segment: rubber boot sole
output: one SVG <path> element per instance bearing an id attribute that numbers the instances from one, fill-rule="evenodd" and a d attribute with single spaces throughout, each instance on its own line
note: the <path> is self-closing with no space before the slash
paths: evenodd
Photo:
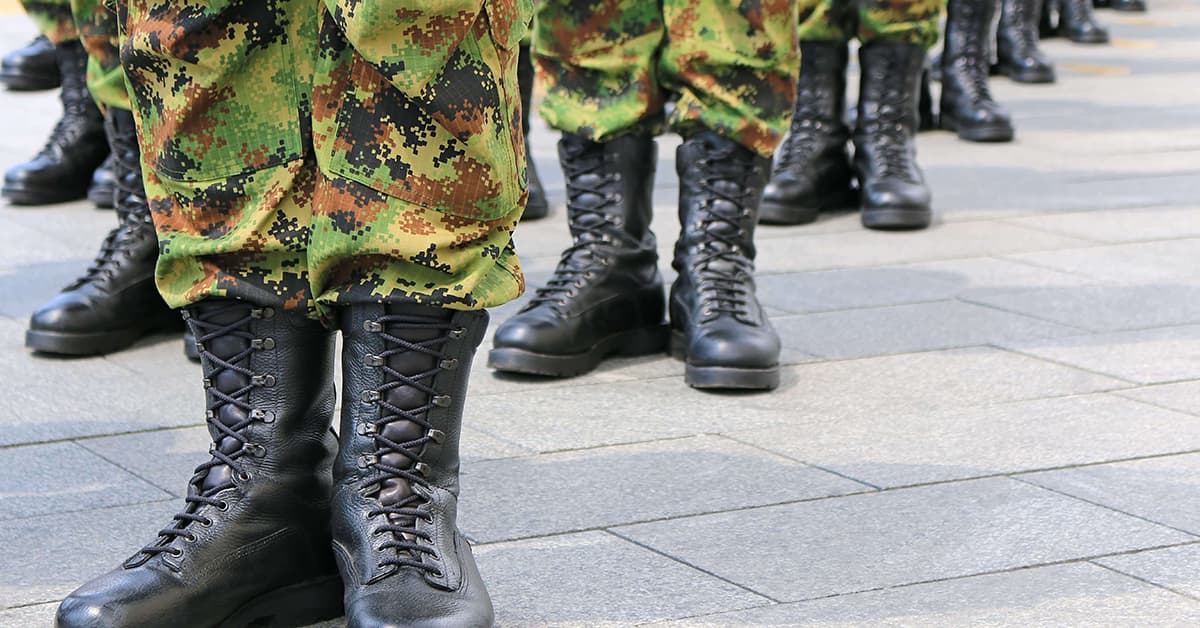
<path id="1" fill-rule="evenodd" d="M 687 339 L 681 331 L 671 330 L 670 355 L 685 361 L 685 383 L 693 388 L 702 389 L 755 390 L 773 390 L 779 386 L 781 379 L 779 365 L 757 369 L 708 365 L 695 365 L 690 362 L 687 351 Z"/>
<path id="2" fill-rule="evenodd" d="M 306 582 L 276 590 L 258 597 L 245 604 L 219 624 L 217 628 L 243 628 L 249 626 L 257 628 L 293 628 L 337 618 L 344 614 L 343 603 L 344 586 L 339 575 Z"/>
<path id="3" fill-rule="evenodd" d="M 910 230 L 923 229 L 931 225 L 932 213 L 928 208 L 863 208 L 861 218 L 864 227 L 879 230 Z"/>
<path id="4" fill-rule="evenodd" d="M 1015 132 L 1011 125 L 1003 124 L 990 124 L 974 126 L 963 125 L 951 114 L 943 112 L 940 117 L 940 125 L 945 130 L 956 132 L 960 139 L 973 142 L 990 143 L 1009 142 L 1013 140 Z"/>
<path id="5" fill-rule="evenodd" d="M 1022 70 L 1003 64 L 998 64 L 996 67 L 998 73 L 1005 76 L 1015 82 L 1026 84 L 1050 84 L 1056 82 L 1056 76 L 1054 71 L 1050 69 L 1040 70 Z"/>
<path id="6" fill-rule="evenodd" d="M 584 353 L 560 355 L 540 353 L 512 347 L 495 348 L 489 351 L 487 366 L 497 371 L 554 377 L 572 377 L 590 372 L 606 358 L 612 356 L 638 356 L 662 352 L 666 345 L 666 325 L 660 325 L 627 331 L 605 338 Z"/>
<path id="7" fill-rule="evenodd" d="M 61 77 L 58 73 L 44 74 L 31 74 L 27 72 L 0 71 L 0 84 L 12 91 L 44 91 L 58 88 L 61 84 Z"/>
<path id="8" fill-rule="evenodd" d="M 64 332 L 30 329 L 26 331 L 25 346 L 36 352 L 59 355 L 80 357 L 106 354 L 125 349 L 144 336 L 161 331 L 170 331 L 182 326 L 181 318 L 178 323 L 168 320 L 159 321 L 151 325 L 89 333 Z"/>
<path id="9" fill-rule="evenodd" d="M 845 190 L 827 194 L 813 199 L 795 203 L 787 203 L 765 199 L 760 202 L 758 223 L 769 225 L 797 225 L 808 224 L 816 221 L 821 211 L 828 211 L 853 208 L 859 200 L 854 190 Z"/>
<path id="10" fill-rule="evenodd" d="M 15 185 L 6 183 L 0 190 L 0 195 L 14 205 L 35 206 L 62 203 L 82 199 L 87 196 L 88 186 L 73 186 L 33 187 Z"/>

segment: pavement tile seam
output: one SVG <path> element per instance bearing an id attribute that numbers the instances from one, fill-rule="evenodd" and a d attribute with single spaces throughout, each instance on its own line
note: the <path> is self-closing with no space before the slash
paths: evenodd
<path id="1" fill-rule="evenodd" d="M 1008 314 L 1022 317 L 1073 329 L 1080 333 L 1074 334 L 1068 334 L 1062 337 L 1082 336 L 1107 331 L 1102 329 L 1091 328 L 1080 326 L 1079 324 L 1069 323 L 1059 320 L 1053 320 L 1049 318 L 1035 314 L 1002 307 L 990 303 L 973 300 L 969 297 L 955 296 L 952 300 L 973 306 L 980 307 Z"/>
<path id="2" fill-rule="evenodd" d="M 1000 255 L 995 257 L 1004 261 L 1017 263 L 1044 271 L 1052 271 L 1086 279 L 1091 281 L 1102 282 L 1111 282 L 1111 279 L 1086 274 L 1059 267 L 1055 267 L 1047 264 L 1041 264 L 1029 259 L 1022 258 L 1017 256 L 1022 254 L 1012 254 L 1010 255 Z M 1113 246 L 1113 243 L 1100 243 L 1093 247 L 1078 247 L 1081 248 L 1099 248 L 1105 246 Z M 1069 250 L 1064 248 L 1055 250 L 1060 251 Z"/>
<path id="3" fill-rule="evenodd" d="M 1127 393 L 1134 391 L 1149 390 L 1157 387 L 1191 383 L 1200 383 L 1200 379 L 1189 379 L 1172 382 L 1160 383 L 1139 386 L 1125 390 L 1110 393 L 1141 403 L 1159 408 L 1190 415 L 1200 417 L 1200 412 L 1194 412 L 1154 402 L 1149 400 L 1131 396 Z"/>
<path id="4" fill-rule="evenodd" d="M 752 588 L 710 571 L 664 552 L 656 548 L 627 537 L 612 529 L 603 529 L 604 532 L 624 542 L 631 544 L 689 568 L 702 573 L 769 601 L 773 604 L 777 604 L 781 601 Z"/>
<path id="5" fill-rule="evenodd" d="M 1010 479 L 1062 496 L 1152 524 L 1156 526 L 1169 529 L 1192 537 L 1196 540 L 1183 545 L 1200 542 L 1200 531 L 1187 530 L 1140 515 L 1116 508 L 1102 502 L 1087 499 L 1062 490 L 1042 485 L 1018 476 L 1031 472 L 1008 475 Z M 1084 465 L 1078 465 L 1065 468 L 1073 468 L 1089 466 L 1097 466 L 1101 464 L 1114 464 L 1122 462 L 1129 462 L 1129 460 L 1117 460 L 1109 462 Z M 1196 451 L 1133 459 L 1135 460 L 1170 457 L 1176 455 L 1187 455 Z M 1151 548 L 1142 548 L 1136 551 L 1142 551 Z M 1127 554 L 1133 552 L 1122 552 L 1119 554 Z"/>
<path id="6" fill-rule="evenodd" d="M 885 490 L 884 488 L 858 478 L 853 477 L 842 472 L 811 463 L 783 453 L 765 448 L 755 443 L 745 441 L 729 434 L 716 434 L 723 438 L 755 449 L 766 453 L 775 456 L 825 472 L 866 486 L 875 491 L 881 491 Z"/>
<path id="7" fill-rule="evenodd" d="M 137 478 L 155 487 L 171 496 L 172 499 L 179 499 L 184 496 L 176 493 L 177 489 L 172 489 L 158 485 L 152 478 L 144 477 L 135 470 L 127 467 L 118 460 L 106 456 L 100 451 L 87 446 L 86 442 L 72 441 L 77 445 L 115 466 L 132 476 Z"/>
<path id="8" fill-rule="evenodd" d="M 1059 361 L 1042 356 L 1029 353 L 1014 347 L 989 344 L 985 347 L 998 350 L 1062 367 L 1084 372 L 1093 375 L 1104 377 L 1126 383 L 1129 386 L 1092 391 L 1100 393 L 1112 393 L 1142 387 L 1144 383 L 1108 373 L 1091 369 L 1078 365 Z M 1158 384 L 1179 383 L 1175 381 L 1154 382 Z M 1076 338 L 1092 334 L 1082 334 L 1070 337 Z"/>
<path id="9" fill-rule="evenodd" d="M 1188 593 L 1131 573 L 1126 572 L 1096 560 L 1086 561 L 1100 567 L 1117 574 L 1143 583 L 1168 592 L 1177 595 L 1193 600 L 1200 601 L 1200 597 L 1192 595 Z"/>
<path id="10" fill-rule="evenodd" d="M 117 436 L 126 436 L 174 430 L 184 430 L 204 425 L 200 423 L 195 425 L 177 425 L 161 426 L 144 429 L 78 436 L 72 436 L 55 439 L 4 444 L 0 444 L 0 450 L 64 443 L 74 443 L 82 446 L 85 441 L 101 439 Z"/>

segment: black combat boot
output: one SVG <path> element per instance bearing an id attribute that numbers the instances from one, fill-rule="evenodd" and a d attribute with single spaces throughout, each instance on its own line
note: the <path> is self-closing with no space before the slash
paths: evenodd
<path id="1" fill-rule="evenodd" d="M 1075 43 L 1102 44 L 1109 42 L 1109 32 L 1096 21 L 1091 0 L 1046 0 L 1043 11 L 1042 32 L 1043 37 L 1057 35 L 1065 36 Z M 1057 23 L 1053 20 L 1057 15 Z"/>
<path id="2" fill-rule="evenodd" d="M 189 483 L 185 508 L 147 545 L 115 570 L 88 583 L 67 597 L 58 610 L 57 628 L 164 628 L 226 626 L 301 626 L 341 615 L 342 587 L 330 546 L 332 467 L 338 443 L 330 428 L 334 408 L 333 367 L 334 336 L 319 324 L 285 312 L 233 300 L 209 298 L 185 309 L 192 330 L 201 345 L 209 430 L 213 439 L 210 459 L 199 465 Z"/>
<path id="3" fill-rule="evenodd" d="M 63 116 L 55 126 L 45 147 L 30 161 L 10 168 L 6 173 L 1 195 L 16 205 L 42 205 L 85 198 L 94 172 L 110 151 L 106 142 L 103 118 L 86 86 L 86 54 L 80 43 L 76 41 L 57 46 L 57 59 L 62 75 L 61 101 L 63 106 Z"/>
<path id="4" fill-rule="evenodd" d="M 663 284 L 657 265 L 656 239 L 649 228 L 652 212 L 652 194 L 657 151 L 653 138 L 643 135 L 630 135 L 599 144 L 574 135 L 564 134 L 558 147 L 568 195 L 567 214 L 574 243 L 564 251 L 553 276 L 520 311 L 497 329 L 487 365 L 497 370 L 558 377 L 574 376 L 590 371 L 608 355 L 639 355 L 662 351 L 666 345 Z"/>
<path id="5" fill-rule="evenodd" d="M 862 198 L 862 221 L 865 227 L 876 229 L 917 229 L 927 227 L 931 220 L 931 193 L 915 160 L 914 132 L 917 126 L 917 96 L 925 54 L 921 45 L 876 42 L 860 47 L 861 82 L 857 120 L 853 140 L 856 148 L 854 160 Z"/>
<path id="6" fill-rule="evenodd" d="M 689 138 L 677 149 L 676 164 L 680 182 L 679 208 L 681 231 L 672 263 L 678 274 L 670 295 L 671 354 L 686 360 L 685 382 L 694 388 L 773 389 L 779 385 L 780 339 L 757 301 L 753 276 L 755 252 L 753 235 L 758 207 L 770 169 L 770 161 L 728 139 L 707 131 Z"/>
<path id="7" fill-rule="evenodd" d="M 921 77 L 918 111 L 919 118 L 918 131 L 923 132 L 932 131 L 939 128 L 937 115 L 934 110 L 931 86 L 931 80 L 934 74 L 933 68 L 937 67 L 938 71 L 936 80 L 941 81 L 940 66 L 940 57 L 938 57 L 933 66 L 924 70 Z"/>
<path id="8" fill-rule="evenodd" d="M 112 154 L 94 171 L 87 195 L 89 201 L 99 208 L 106 209 L 113 209 L 117 191 L 113 160 Z"/>
<path id="9" fill-rule="evenodd" d="M 155 286 L 154 272 L 158 254 L 158 240 L 150 215 L 142 181 L 140 159 L 132 113 L 111 108 L 106 119 L 115 157 L 118 224 L 104 239 L 99 253 L 85 274 L 33 314 L 26 336 L 26 346 L 36 351 L 77 356 L 110 353 L 124 348 L 151 332 L 179 329 L 181 325 L 179 316 L 166 305 Z"/>
<path id="10" fill-rule="evenodd" d="M 464 405 L 473 355 L 487 327 L 488 313 L 481 311 L 455 311 L 414 304 L 353 305 L 342 310 L 344 392 L 342 404 L 341 445 L 336 464 L 333 526 L 334 548 L 344 582 L 347 623 L 350 628 L 471 628 L 492 626 L 493 608 L 467 542 L 455 526 L 459 488 L 459 443 Z"/>
<path id="11" fill-rule="evenodd" d="M 529 140 L 533 90 L 535 73 L 529 44 L 521 44 L 519 48 L 518 73 L 518 81 L 522 107 L 522 130 L 524 135 L 527 161 L 528 197 L 526 208 L 522 216 L 522 220 L 535 220 L 547 216 L 549 212 L 549 205 L 533 159 Z"/>
<path id="12" fill-rule="evenodd" d="M 991 28 L 994 15 L 994 0 L 949 0 L 944 52 L 941 57 L 942 83 L 939 114 L 940 127 L 956 132 L 961 139 L 978 142 L 1005 142 L 1013 140 L 1014 132 L 1010 116 L 991 96 L 988 84 Z"/>
<path id="13" fill-rule="evenodd" d="M 803 41 L 801 45 L 801 65 L 797 88 L 797 99 L 789 133 L 776 152 L 776 166 L 773 177 L 764 190 L 759 219 L 765 224 L 802 224 L 814 221 L 821 210 L 852 208 L 857 201 L 852 182 L 853 177 L 848 150 L 850 132 L 845 120 L 845 79 L 849 50 L 844 42 Z"/>
<path id="14" fill-rule="evenodd" d="M 1056 79 L 1055 69 L 1052 63 L 1038 47 L 1038 20 L 1042 10 L 1042 0 L 1002 0 L 1001 14 L 997 31 L 997 61 L 996 70 L 1014 81 L 1024 83 L 1053 83 Z"/>
<path id="15" fill-rule="evenodd" d="M 57 61 L 54 44 L 45 36 L 39 36 L 25 46 L 11 51 L 0 60 L 0 83 L 10 90 L 19 91 L 37 91 L 53 89 L 61 84 L 61 75 Z"/>

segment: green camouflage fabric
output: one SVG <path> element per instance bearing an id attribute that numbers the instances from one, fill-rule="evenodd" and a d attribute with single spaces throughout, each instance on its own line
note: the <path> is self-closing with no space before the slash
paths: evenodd
<path id="1" fill-rule="evenodd" d="M 34 22 L 39 32 L 55 44 L 60 44 L 78 37 L 71 7 L 71 0 L 21 0 L 21 4 L 25 11 Z"/>
<path id="2" fill-rule="evenodd" d="M 863 43 L 878 41 L 917 44 L 929 49 L 938 42 L 940 35 L 940 20 L 946 6 L 946 0 L 799 0 L 799 39 L 803 41 L 846 41 L 856 37 Z"/>
<path id="3" fill-rule="evenodd" d="M 797 8 L 793 0 L 538 0 L 534 32 L 534 50 L 539 77 L 546 89 L 540 112 L 553 128 L 603 142 L 639 128 L 656 133 L 668 128 L 686 137 L 701 129 L 717 132 L 766 157 L 771 155 L 788 127 L 794 101 L 799 58 L 795 35 Z M 668 117 L 665 103 L 676 99 Z"/>
<path id="4" fill-rule="evenodd" d="M 131 107 L 119 56 L 117 16 L 103 0 L 69 0 L 79 38 L 89 55 L 87 77 L 89 91 L 101 107 L 114 107 L 127 110 Z"/>
<path id="5" fill-rule="evenodd" d="M 365 302 L 408 301 L 462 310 L 495 306 L 517 297 L 525 288 L 511 239 L 527 196 L 516 71 L 517 47 L 532 11 L 527 0 L 229 0 L 130 0 L 121 54 L 133 98 L 146 165 L 145 180 L 160 243 L 157 283 L 168 303 L 177 307 L 211 296 L 228 296 L 300 310 L 330 321 L 334 306 Z"/>

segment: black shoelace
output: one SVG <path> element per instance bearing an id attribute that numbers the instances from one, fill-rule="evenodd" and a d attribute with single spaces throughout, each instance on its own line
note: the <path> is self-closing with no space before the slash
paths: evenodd
<path id="1" fill-rule="evenodd" d="M 364 435 L 374 436 L 375 451 L 360 458 L 359 467 L 377 471 L 362 480 L 361 489 L 364 496 L 378 493 L 385 481 L 399 479 L 409 483 L 412 494 L 394 503 L 380 505 L 367 513 L 369 518 L 384 516 L 386 521 L 374 529 L 373 534 L 390 533 L 390 538 L 377 548 L 382 551 L 393 550 L 377 563 L 379 567 L 408 566 L 441 576 L 440 570 L 420 560 L 422 554 L 437 555 L 429 533 L 416 528 L 417 518 L 432 522 L 432 516 L 426 507 L 429 503 L 422 490 L 429 487 L 427 476 L 431 468 L 419 459 L 427 443 L 441 444 L 446 436 L 427 420 L 426 414 L 435 408 L 450 406 L 452 399 L 433 388 L 430 383 L 440 371 L 458 368 L 457 360 L 445 356 L 443 349 L 448 342 L 462 337 L 466 330 L 446 322 L 435 322 L 428 319 L 404 315 L 386 315 L 365 324 L 368 331 L 379 333 L 387 348 L 380 355 L 368 357 L 368 364 L 384 370 L 386 383 L 376 390 L 364 392 L 363 400 L 375 403 L 381 408 L 381 417 L 365 426 Z M 434 367 L 415 374 L 403 373 L 388 366 L 388 358 L 411 352 L 420 353 L 434 358 Z M 426 395 L 428 400 L 417 408 L 402 409 L 387 401 L 387 391 L 403 386 L 408 386 Z M 409 441 L 397 442 L 384 436 L 384 430 L 390 424 L 399 421 L 410 422 L 422 427 L 422 436 Z M 444 332 L 429 340 L 410 341 L 397 334 L 403 329 L 436 330 Z M 384 456 L 397 453 L 412 462 L 408 467 L 397 467 L 384 462 Z"/>
<path id="2" fill-rule="evenodd" d="M 246 366 L 255 350 L 274 348 L 274 340 L 270 338 L 256 338 L 248 329 L 249 324 L 253 319 L 273 317 L 272 308 L 247 309 L 245 317 L 226 324 L 206 320 L 232 309 L 244 309 L 244 305 L 232 304 L 226 308 L 206 313 L 205 318 L 195 316 L 189 317 L 199 333 L 196 339 L 199 345 L 207 347 L 212 340 L 233 336 L 249 340 L 247 348 L 235 355 L 223 358 L 205 349 L 200 352 L 209 370 L 206 374 L 205 386 L 211 398 L 205 418 L 217 435 L 209 452 L 212 458 L 197 466 L 189 483 L 189 494 L 185 499 L 185 509 L 173 516 L 173 525 L 159 531 L 158 541 L 139 550 L 143 561 L 163 552 L 178 557 L 183 551 L 172 543 L 179 538 L 194 542 L 195 536 L 187 529 L 190 524 L 211 525 L 212 519 L 196 513 L 204 506 L 211 506 L 223 511 L 228 508 L 228 503 L 214 496 L 221 491 L 238 486 L 231 480 L 204 489 L 202 483 L 212 469 L 222 466 L 230 467 L 232 477 L 241 482 L 249 481 L 250 476 L 237 461 L 245 456 L 261 456 L 266 453 L 262 446 L 249 441 L 243 430 L 256 421 L 271 423 L 276 417 L 268 411 L 254 409 L 248 401 L 250 391 L 257 387 L 274 385 L 273 376 L 256 374 Z M 245 375 L 250 383 L 234 391 L 227 392 L 211 384 L 226 370 Z M 233 425 L 226 425 L 219 420 L 221 408 L 230 405 L 244 411 L 247 418 Z M 233 439 L 242 446 L 227 455 L 216 443 L 226 437 Z"/>
<path id="3" fill-rule="evenodd" d="M 712 171 L 712 160 L 700 160 L 697 165 L 706 172 L 701 179 L 708 193 L 715 197 L 700 207 L 704 215 L 699 226 L 706 235 L 701 247 L 701 253 L 694 259 L 693 266 L 697 272 L 701 304 L 702 322 L 708 322 L 722 316 L 731 316 L 746 324 L 757 324 L 749 317 L 748 306 L 751 297 L 748 282 L 753 272 L 753 264 L 743 249 L 741 240 L 745 235 L 744 221 L 751 219 L 751 212 L 748 208 L 753 199 L 753 192 L 745 186 L 735 184 L 736 193 L 727 193 L 720 190 L 728 186 L 713 185 L 718 182 L 729 183 L 729 178 Z M 723 200 L 741 209 L 736 216 L 729 216 L 714 209 L 714 200 Z"/>

